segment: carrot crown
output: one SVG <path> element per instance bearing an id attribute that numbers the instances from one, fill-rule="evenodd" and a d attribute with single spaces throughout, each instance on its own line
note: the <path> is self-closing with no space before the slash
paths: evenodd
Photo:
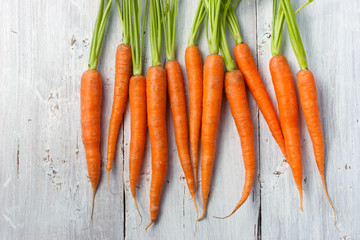
<path id="1" fill-rule="evenodd" d="M 232 6 L 231 2 L 233 1 L 229 0 L 223 0 L 224 8 L 228 5 L 227 10 L 226 17 L 226 21 L 229 29 L 236 44 L 238 44 L 243 43 L 243 42 L 240 31 L 239 23 L 236 16 L 235 12 L 235 8 L 239 2 L 241 0 L 237 0 Z"/>
<path id="2" fill-rule="evenodd" d="M 162 20 L 165 35 L 166 51 L 167 60 L 170 61 L 175 60 L 175 46 L 176 26 L 177 10 L 178 4 L 178 0 L 172 0 L 174 1 L 169 0 L 165 0 L 165 8 L 164 12 L 165 18 L 163 22 Z"/>
<path id="3" fill-rule="evenodd" d="M 104 9 L 104 0 L 101 0 L 93 33 L 91 44 L 90 54 L 89 59 L 88 66 L 90 70 L 95 70 L 97 67 L 100 56 L 105 31 L 108 18 L 110 10 L 112 4 L 112 0 L 109 0 L 106 5 L 105 12 Z"/>
<path id="4" fill-rule="evenodd" d="M 219 44 L 220 36 L 219 31 L 220 13 L 222 0 L 203 0 L 204 3 L 207 11 L 207 22 L 206 33 L 209 49 L 210 54 L 218 54 L 219 52 Z"/>
<path id="5" fill-rule="evenodd" d="M 145 26 L 147 14 L 148 4 L 148 0 L 146 0 L 145 4 L 144 15 L 143 19 L 141 19 L 142 11 L 142 0 L 138 1 L 139 0 L 133 0 L 130 5 L 131 5 L 132 18 L 130 29 L 130 36 L 132 56 L 133 72 L 134 75 L 141 75 L 142 73 L 142 63 L 143 45 Z M 143 20 L 143 21 L 141 26 L 141 20 Z"/>
<path id="6" fill-rule="evenodd" d="M 160 66 L 161 64 L 161 41 L 162 35 L 161 31 L 162 13 L 162 4 L 161 0 L 150 0 L 150 23 L 149 21 L 150 37 L 151 50 L 152 60 L 152 65 L 155 66 Z"/>
<path id="7" fill-rule="evenodd" d="M 231 0 L 230 0 L 225 3 L 223 11 L 223 16 L 222 21 L 220 25 L 220 47 L 222 55 L 224 60 L 225 66 L 227 71 L 230 72 L 236 69 L 236 66 L 234 61 L 231 56 L 228 45 L 226 37 L 225 28 L 225 24 L 227 20 L 227 16 L 229 13 L 229 9 L 231 5 Z"/>
<path id="8" fill-rule="evenodd" d="M 193 46 L 196 45 L 196 37 L 200 26 L 206 14 L 206 11 L 203 0 L 199 0 L 199 2 L 195 16 L 191 30 L 189 38 L 188 43 L 189 46 Z"/>

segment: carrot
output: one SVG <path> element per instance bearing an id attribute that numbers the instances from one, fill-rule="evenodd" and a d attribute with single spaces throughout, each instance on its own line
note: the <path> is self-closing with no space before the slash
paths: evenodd
<path id="1" fill-rule="evenodd" d="M 109 179 L 115 153 L 116 146 L 118 134 L 121 122 L 122 122 L 123 114 L 125 110 L 128 97 L 129 85 L 129 81 L 131 76 L 132 62 L 132 57 L 130 43 L 129 17 L 130 11 L 130 5 L 129 1 L 123 1 L 123 11 L 121 11 L 120 6 L 118 1 L 116 1 L 117 6 L 123 31 L 123 39 L 122 43 L 117 47 L 115 63 L 115 76 L 114 93 L 114 97 L 111 116 L 109 126 L 106 169 L 107 170 L 108 186 L 110 192 L 111 192 Z"/>
<path id="2" fill-rule="evenodd" d="M 172 1 L 170 0 L 166 0 L 165 2 L 169 9 L 166 13 L 164 23 L 166 46 L 166 53 L 167 61 L 165 67 L 167 76 L 169 97 L 175 134 L 175 138 L 180 161 L 191 196 L 192 196 L 198 218 L 198 210 L 196 202 L 193 171 L 189 149 L 189 133 L 187 119 L 186 101 L 185 96 L 182 72 L 179 62 L 175 60 L 175 46 L 176 26 L 176 22 L 178 2 L 177 0 Z"/>
<path id="3" fill-rule="evenodd" d="M 209 28 L 207 37 L 209 49 L 211 55 L 207 56 L 205 60 L 204 69 L 203 96 L 203 106 L 202 121 L 201 138 L 202 146 L 201 169 L 202 190 L 203 214 L 198 220 L 202 219 L 206 216 L 208 197 L 210 190 L 210 186 L 213 164 L 215 155 L 217 131 L 220 113 L 224 80 L 224 62 L 222 56 L 218 55 L 219 51 L 219 25 L 221 1 L 211 0 L 204 0 L 207 11 L 209 17 L 207 19 Z"/>
<path id="4" fill-rule="evenodd" d="M 82 140 L 84 145 L 88 169 L 89 178 L 91 183 L 93 192 L 92 199 L 92 205 L 91 216 L 89 226 L 90 226 L 92 219 L 94 207 L 94 200 L 96 191 L 100 177 L 100 166 L 101 162 L 100 149 L 100 118 L 101 110 L 102 88 L 102 81 L 100 72 L 97 71 L 97 66 L 100 56 L 106 26 L 112 2 L 111 0 L 107 2 L 105 10 L 104 9 L 104 0 L 101 0 L 92 38 L 91 47 L 88 66 L 89 70 L 85 71 L 82 76 L 81 81 L 80 97 L 81 101 L 81 116 Z"/>
<path id="5" fill-rule="evenodd" d="M 281 55 L 276 55 L 270 61 L 270 70 L 278 104 L 281 126 L 283 131 L 288 158 L 288 162 L 291 168 L 300 196 L 300 207 L 303 211 L 302 196 L 302 162 L 300 140 L 300 134 L 298 124 L 298 108 L 295 89 L 293 79 L 289 65 L 285 57 Z"/>
<path id="6" fill-rule="evenodd" d="M 195 44 L 195 40 L 199 27 L 205 16 L 205 8 L 204 4 L 202 0 L 200 0 L 198 6 L 188 43 L 185 53 L 185 59 L 186 69 L 188 77 L 189 94 L 190 116 L 189 124 L 190 130 L 190 141 L 192 158 L 192 162 L 194 174 L 195 186 L 195 190 L 197 187 L 198 179 L 197 175 L 198 171 L 198 152 L 200 132 L 201 123 L 203 88 L 202 90 L 203 78 L 203 65 L 201 55 L 199 48 Z"/>
<path id="7" fill-rule="evenodd" d="M 237 211 L 247 199 L 250 194 L 253 183 L 255 168 L 255 157 L 254 134 L 251 116 L 246 95 L 246 90 L 243 76 L 240 70 L 236 69 L 234 61 L 231 57 L 226 38 L 225 31 L 225 21 L 231 1 L 226 3 L 223 12 L 223 23 L 221 26 L 221 42 L 220 47 L 224 60 L 227 72 L 225 74 L 225 91 L 229 104 L 240 138 L 245 171 L 245 181 L 242 195 L 240 200 L 233 210 L 228 216 L 220 218 L 221 219 L 229 217 Z"/>
<path id="8" fill-rule="evenodd" d="M 149 21 L 151 50 L 152 58 L 152 64 L 147 73 L 146 89 L 148 122 L 151 146 L 151 151 L 152 173 L 150 192 L 150 214 L 151 220 L 150 224 L 146 227 L 146 231 L 154 223 L 157 218 L 159 210 L 159 205 L 162 188 L 165 178 L 167 166 L 167 140 L 166 117 L 166 97 L 167 87 L 166 72 L 165 68 L 161 66 L 160 55 L 161 57 L 161 40 L 162 36 L 161 31 L 162 11 L 162 2 L 159 0 L 150 0 L 150 16 Z"/>
<path id="9" fill-rule="evenodd" d="M 147 127 L 146 123 L 147 119 L 146 98 L 146 83 L 145 78 L 142 74 L 142 62 L 143 44 L 145 24 L 148 6 L 148 1 L 146 0 L 142 25 L 141 27 L 141 22 L 142 0 L 138 1 L 131 1 L 131 8 L 133 17 L 131 22 L 130 35 L 131 45 L 133 46 L 132 51 L 132 63 L 134 76 L 132 76 L 130 80 L 129 95 L 131 118 L 131 137 L 130 142 L 129 165 L 129 176 L 131 193 L 134 199 L 136 208 L 140 216 L 142 224 L 142 217 L 137 203 L 136 194 L 136 186 L 138 179 L 145 146 L 146 133 Z"/>
<path id="10" fill-rule="evenodd" d="M 285 145 L 284 138 L 277 115 L 267 91 L 263 83 L 259 73 L 255 62 L 250 50 L 249 46 L 243 42 L 240 32 L 239 24 L 234 11 L 234 6 L 230 5 L 228 11 L 226 18 L 231 33 L 236 44 L 233 50 L 235 59 L 238 66 L 245 78 L 245 81 L 259 108 L 264 118 L 267 123 L 272 134 L 275 140 L 278 144 L 285 158 L 287 158 L 286 150 Z"/>
<path id="11" fill-rule="evenodd" d="M 300 100 L 310 137 L 312 141 L 315 159 L 321 178 L 325 194 L 334 214 L 334 224 L 336 228 L 336 211 L 329 197 L 327 190 L 324 169 L 324 138 L 323 136 L 317 97 L 316 85 L 314 77 L 312 73 L 308 68 L 306 55 L 298 27 L 296 22 L 295 15 L 297 13 L 305 6 L 312 2 L 312 0 L 310 0 L 301 7 L 294 13 L 290 1 L 281 0 L 279 9 L 283 6 L 283 14 L 286 19 L 289 35 L 295 55 L 296 55 L 300 70 L 297 74 L 297 82 L 299 90 Z"/>

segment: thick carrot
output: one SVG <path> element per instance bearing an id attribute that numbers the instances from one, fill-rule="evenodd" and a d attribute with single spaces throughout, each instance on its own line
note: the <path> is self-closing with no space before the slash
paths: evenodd
<path id="1" fill-rule="evenodd" d="M 310 70 L 302 70 L 297 73 L 297 83 L 300 97 L 300 101 L 306 122 L 309 133 L 312 141 L 315 158 L 316 162 L 322 181 L 324 190 L 327 198 L 333 210 L 335 218 L 335 224 L 336 222 L 336 214 L 335 209 L 329 198 L 326 185 L 324 166 L 324 140 L 319 110 L 317 98 L 317 93 L 315 81 L 313 74 Z"/>
<path id="2" fill-rule="evenodd" d="M 131 76 L 132 70 L 132 65 L 131 46 L 124 44 L 120 44 L 117 49 L 116 55 L 115 68 L 115 77 L 114 94 L 114 98 L 111 115 L 109 127 L 107 157 L 106 170 L 107 168 L 108 181 L 109 179 L 109 174 L 111 170 L 117 141 L 118 134 L 124 111 L 125 110 L 128 97 L 129 87 L 129 81 Z M 110 190 L 110 184 L 109 187 Z"/>
<path id="3" fill-rule="evenodd" d="M 240 70 L 234 70 L 234 71 L 225 73 L 225 90 L 226 94 L 229 104 L 240 138 L 243 158 L 245 170 L 245 181 L 242 195 L 240 200 L 232 212 L 227 216 L 223 218 L 229 217 L 236 212 L 247 199 L 250 193 L 252 186 L 254 177 L 255 169 L 255 158 L 254 135 L 252 121 L 247 99 L 246 94 L 246 90 L 243 76 Z"/>
<path id="4" fill-rule="evenodd" d="M 184 172 L 186 180 L 189 190 L 194 202 L 197 213 L 198 212 L 197 208 L 195 192 L 193 171 L 190 156 L 188 139 L 189 141 L 189 135 L 187 119 L 186 104 L 182 73 L 181 70 L 180 65 L 177 60 L 167 61 L 165 67 L 167 75 L 169 97 L 174 127 L 176 144 L 182 168 Z"/>
<path id="5" fill-rule="evenodd" d="M 138 75 L 131 77 L 130 82 L 129 93 L 129 97 L 131 117 L 131 138 L 130 142 L 129 165 L 129 176 L 131 193 L 135 201 L 136 207 L 141 217 L 136 198 L 136 185 L 138 180 L 140 168 L 144 151 L 145 146 L 146 132 L 146 119 L 147 121 L 146 112 L 146 86 L 145 77 L 141 75 Z"/>
<path id="6" fill-rule="evenodd" d="M 195 183 L 195 189 L 197 186 L 198 160 L 198 152 L 199 142 L 201 123 L 202 110 L 203 84 L 203 68 L 200 50 L 197 46 L 188 46 L 185 53 L 185 58 L 186 68 L 188 76 L 189 94 L 190 116 L 189 124 L 190 126 L 190 139 L 192 159 Z"/>
<path id="7" fill-rule="evenodd" d="M 210 55 L 206 57 L 204 68 L 203 100 L 202 128 L 201 133 L 202 148 L 201 169 L 202 188 L 203 206 L 203 214 L 199 220 L 205 217 L 207 208 L 208 194 L 209 196 L 211 178 L 216 146 L 216 139 L 221 106 L 224 80 L 224 65 L 223 58 L 219 55 Z"/>
<path id="8" fill-rule="evenodd" d="M 287 158 L 285 145 L 284 138 L 277 115 L 274 108 L 272 104 L 269 96 L 258 72 L 256 65 L 248 45 L 244 43 L 239 43 L 234 48 L 234 56 L 237 64 L 239 68 L 243 74 L 247 85 L 259 107 L 259 108 L 263 115 L 275 140 L 278 144 L 285 158 Z"/>
<path id="9" fill-rule="evenodd" d="M 148 122 L 151 145 L 152 167 L 152 175 L 150 191 L 150 209 L 151 223 L 147 228 L 156 220 L 159 210 L 159 204 L 162 188 L 165 178 L 167 166 L 167 142 L 166 119 L 166 94 L 167 90 L 166 73 L 165 69 L 161 66 L 151 66 L 147 73 L 146 89 L 147 99 L 147 104 Z"/>
<path id="10" fill-rule="evenodd" d="M 293 79 L 289 65 L 285 57 L 281 55 L 276 55 L 270 61 L 270 70 L 278 104 L 281 126 L 284 134 L 286 149 L 288 157 L 288 162 L 291 168 L 300 196 L 300 208 L 303 209 L 302 204 L 303 197 L 302 196 L 302 162 L 300 140 L 300 136 L 298 124 L 298 108 L 295 89 Z"/>
<path id="11" fill-rule="evenodd" d="M 101 161 L 100 150 L 100 121 L 101 109 L 102 89 L 102 85 L 101 74 L 96 70 L 88 70 L 83 73 L 81 80 L 81 94 L 80 92 L 81 100 L 81 116 L 82 136 L 82 140 L 84 145 L 86 156 L 87 161 L 89 178 L 92 185 L 93 193 L 93 202 L 92 206 L 94 206 L 94 198 L 100 177 L 100 165 Z"/>

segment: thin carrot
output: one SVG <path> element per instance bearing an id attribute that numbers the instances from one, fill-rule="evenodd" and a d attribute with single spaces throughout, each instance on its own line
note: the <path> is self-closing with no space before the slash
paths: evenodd
<path id="1" fill-rule="evenodd" d="M 237 211 L 247 199 L 250 194 L 253 183 L 255 171 L 255 157 L 254 134 L 251 116 L 247 99 L 244 78 L 240 70 L 236 69 L 234 61 L 231 57 L 226 38 L 225 31 L 225 21 L 231 1 L 228 1 L 225 5 L 223 12 L 223 23 L 221 26 L 221 42 L 220 47 L 224 60 L 227 72 L 225 74 L 225 91 L 234 120 L 240 137 L 243 159 L 245 170 L 245 181 L 242 195 L 239 202 L 228 216 L 220 218 L 221 219 L 229 217 Z"/>
<path id="2" fill-rule="evenodd" d="M 234 6 L 229 6 L 228 13 L 226 17 L 229 28 L 234 40 L 236 44 L 234 48 L 234 55 L 237 65 L 241 71 L 245 78 L 245 81 L 257 104 L 264 118 L 267 123 L 272 134 L 275 140 L 278 144 L 285 158 L 287 158 L 285 145 L 284 138 L 277 115 L 267 91 L 263 83 L 259 73 L 255 62 L 250 50 L 249 46 L 243 42 L 240 32 L 239 24 L 234 11 Z"/>
<path id="3" fill-rule="evenodd" d="M 150 0 L 150 16 L 149 21 L 151 50 L 152 58 L 152 64 L 147 73 L 146 89 L 148 122 L 151 146 L 152 174 L 150 192 L 150 214 L 151 220 L 150 224 L 146 227 L 146 231 L 154 223 L 157 218 L 159 210 L 159 205 L 162 188 L 165 178 L 167 166 L 167 146 L 166 111 L 166 100 L 167 87 L 166 72 L 165 68 L 161 66 L 160 55 L 161 57 L 161 40 L 162 36 L 161 31 L 162 11 L 162 2 L 159 0 Z"/>
<path id="4" fill-rule="evenodd" d="M 142 26 L 141 25 L 142 1 L 135 0 L 137 1 L 131 1 L 132 18 L 130 32 L 131 45 L 133 46 L 132 51 L 133 75 L 130 80 L 129 95 L 131 118 L 131 134 L 129 160 L 129 176 L 131 193 L 134 199 L 136 208 L 140 216 L 141 220 L 140 226 L 142 223 L 142 217 L 137 203 L 136 194 L 136 186 L 138 179 L 145 146 L 146 132 L 147 127 L 146 123 L 147 119 L 146 98 L 146 83 L 145 78 L 142 74 L 142 62 L 143 44 L 145 24 L 148 6 L 148 1 L 146 0 Z"/>
<path id="5" fill-rule="evenodd" d="M 105 10 L 104 9 L 104 0 L 101 0 L 93 34 L 88 67 L 90 68 L 83 73 L 81 80 L 80 99 L 81 97 L 81 116 L 82 138 L 84 146 L 88 168 L 88 172 L 93 191 L 92 198 L 92 205 L 91 216 L 89 226 L 90 226 L 92 219 L 94 207 L 94 200 L 96 191 L 100 177 L 100 166 L 101 162 L 100 149 L 100 119 L 101 111 L 102 85 L 101 74 L 96 70 L 100 55 L 106 26 L 112 2 L 111 0 L 107 2 Z"/>
<path id="6" fill-rule="evenodd" d="M 130 5 L 129 1 L 125 0 L 123 2 L 123 13 L 120 9 L 118 0 L 116 0 L 116 4 L 117 4 L 121 21 L 123 32 L 124 37 L 122 43 L 117 47 L 115 63 L 115 76 L 114 93 L 114 97 L 111 116 L 109 126 L 107 156 L 106 168 L 107 172 L 108 184 L 109 191 L 111 192 L 109 179 L 115 153 L 116 146 L 118 134 L 124 111 L 125 110 L 128 97 L 129 86 L 129 82 L 131 75 L 131 62 L 132 64 L 131 48 L 129 44 L 130 40 L 129 31 L 129 23 Z"/>
<path id="7" fill-rule="evenodd" d="M 289 65 L 285 57 L 281 55 L 276 55 L 270 61 L 270 70 L 275 91 L 277 99 L 280 118 L 281 125 L 284 136 L 288 159 L 287 159 L 292 171 L 300 196 L 300 207 L 303 211 L 302 182 L 302 162 L 300 140 L 300 134 L 298 124 L 298 108 L 295 89 L 293 79 Z"/>
<path id="8" fill-rule="evenodd" d="M 189 95 L 190 117 L 189 123 L 190 133 L 190 141 L 192 158 L 193 172 L 194 170 L 195 190 L 198 184 L 198 179 L 197 175 L 198 171 L 198 152 L 199 142 L 201 123 L 202 107 L 203 87 L 203 64 L 201 54 L 199 49 L 196 45 L 195 39 L 200 25 L 204 18 L 206 13 L 204 4 L 202 0 L 199 0 L 199 2 L 194 21 L 192 26 L 191 33 L 189 37 L 188 46 L 185 52 L 185 59 L 186 69 L 188 77 Z"/>
<path id="9" fill-rule="evenodd" d="M 192 197 L 196 209 L 197 217 L 198 219 L 198 209 L 196 201 L 193 171 L 189 149 L 189 132 L 187 120 L 187 116 L 186 103 L 183 80 L 180 64 L 175 58 L 175 46 L 176 26 L 176 22 L 178 2 L 177 0 L 166 0 L 165 2 L 169 9 L 166 13 L 163 25 L 165 30 L 166 50 L 167 61 L 165 67 L 167 75 L 169 97 L 175 134 L 175 138 L 180 161 L 190 193 Z"/>
<path id="10" fill-rule="evenodd" d="M 334 214 L 334 224 L 337 229 L 336 222 L 337 218 L 335 209 L 330 199 L 327 191 L 324 168 L 324 137 L 322 132 L 322 128 L 319 109 L 317 99 L 316 83 L 313 74 L 308 68 L 306 55 L 300 34 L 296 21 L 295 16 L 301 9 L 313 1 L 314 0 L 310 0 L 302 6 L 294 13 L 290 1 L 286 0 L 281 0 L 279 8 L 283 7 L 283 15 L 285 15 L 289 35 L 294 52 L 297 58 L 300 70 L 297 74 L 297 82 L 299 90 L 300 100 L 309 133 L 312 141 L 315 159 L 321 178 L 325 194 Z M 274 3 L 274 8 L 276 4 Z"/>
<path id="11" fill-rule="evenodd" d="M 201 128 L 202 155 L 201 162 L 202 196 L 203 206 L 203 214 L 198 220 L 205 218 L 207 207 L 208 197 L 210 190 L 210 185 L 213 165 L 215 154 L 217 132 L 221 106 L 224 80 L 224 62 L 222 56 L 218 55 L 219 51 L 219 40 L 220 36 L 219 29 L 220 13 L 221 1 L 211 0 L 203 0 L 207 9 L 209 30 L 207 31 L 208 35 L 208 42 L 209 50 L 211 55 L 207 56 L 205 61 L 204 68 L 203 97 L 202 130 Z"/>

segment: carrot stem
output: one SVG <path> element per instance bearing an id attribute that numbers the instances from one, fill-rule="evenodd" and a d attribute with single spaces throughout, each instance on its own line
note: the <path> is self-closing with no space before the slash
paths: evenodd
<path id="1" fill-rule="evenodd" d="M 188 42 L 189 47 L 190 46 L 192 46 L 196 45 L 196 37 L 200 26 L 202 22 L 205 17 L 206 13 L 206 11 L 203 0 L 199 0 L 199 2 L 195 16 L 192 27 Z"/>

